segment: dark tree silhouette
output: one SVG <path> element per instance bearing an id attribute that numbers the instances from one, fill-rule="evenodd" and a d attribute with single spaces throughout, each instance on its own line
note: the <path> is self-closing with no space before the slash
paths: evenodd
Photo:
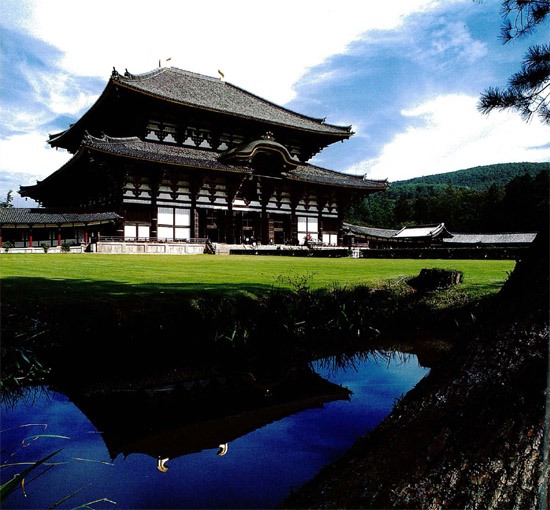
<path id="1" fill-rule="evenodd" d="M 12 200 L 13 202 L 13 190 L 11 190 L 7 192 L 5 200 L 1 200 L 0 203 L 0 207 L 3 208 L 9 208 L 13 207 Z"/>
<path id="2" fill-rule="evenodd" d="M 506 88 L 490 87 L 483 93 L 477 106 L 482 113 L 487 114 L 494 110 L 511 109 L 517 110 L 525 121 L 530 120 L 535 113 L 545 124 L 550 124 L 550 110 L 549 106 L 550 92 L 550 44 L 543 44 L 530 47 L 521 64 L 520 70 L 511 77 Z M 501 37 L 505 44 L 515 39 L 532 34 L 539 25 L 545 24 L 550 14 L 550 0 L 504 0 L 502 4 L 502 13 L 505 20 L 501 29 Z"/>
<path id="3" fill-rule="evenodd" d="M 501 90 L 497 88 L 489 88 L 482 95 L 478 104 L 479 111 L 487 114 L 496 109 L 513 109 L 518 110 L 524 120 L 529 120 L 536 113 L 545 124 L 550 124 L 550 44 L 531 46 L 522 62 L 520 71 L 510 78 L 507 88 Z M 547 222 L 543 221 L 538 235 L 527 255 L 519 261 L 510 277 L 502 289 L 500 294 L 514 302 L 516 306 L 522 306 L 529 310 L 540 309 L 548 321 L 548 312 L 550 284 L 549 279 L 550 274 L 549 259 L 550 242 Z M 502 5 L 502 13 L 505 20 L 501 30 L 501 36 L 505 43 L 532 34 L 539 25 L 545 24 L 550 14 L 550 0 L 503 0 Z M 548 196 L 548 188 L 542 191 Z M 546 212 L 547 207 L 538 213 Z"/>

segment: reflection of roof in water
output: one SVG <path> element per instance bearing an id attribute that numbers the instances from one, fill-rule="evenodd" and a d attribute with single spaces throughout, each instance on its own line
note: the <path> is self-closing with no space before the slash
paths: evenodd
<path id="1" fill-rule="evenodd" d="M 177 384 L 168 391 L 155 391 L 123 392 L 71 398 L 101 433 L 112 459 L 120 454 L 143 453 L 155 458 L 173 458 L 207 449 L 217 448 L 272 422 L 301 411 L 322 406 L 326 402 L 348 399 L 350 394 L 348 390 L 325 380 L 306 368 L 293 370 L 271 384 L 258 385 L 251 374 L 243 374 L 237 377 L 220 376 Z"/>

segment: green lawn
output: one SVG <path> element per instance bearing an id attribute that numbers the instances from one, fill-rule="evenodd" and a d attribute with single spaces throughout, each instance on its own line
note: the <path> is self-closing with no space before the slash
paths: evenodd
<path id="1" fill-rule="evenodd" d="M 312 275 L 310 282 L 312 288 L 339 285 L 382 285 L 387 281 L 418 274 L 420 269 L 433 267 L 455 269 L 464 272 L 464 289 L 476 296 L 494 292 L 500 288 L 515 265 L 515 261 L 459 260 L 414 260 L 336 259 L 253 256 L 215 256 L 205 255 L 189 256 L 66 254 L 2 254 L 0 258 L 0 266 L 4 299 L 15 298 L 56 300 L 61 297 L 86 299 L 103 298 L 132 294 L 144 296 L 161 293 L 209 291 L 223 293 L 248 292 L 262 292 L 274 286 L 289 286 L 288 280 L 304 275 Z"/>

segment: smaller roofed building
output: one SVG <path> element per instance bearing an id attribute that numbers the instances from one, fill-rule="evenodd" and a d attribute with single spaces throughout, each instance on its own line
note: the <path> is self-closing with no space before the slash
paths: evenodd
<path id="1" fill-rule="evenodd" d="M 446 246 L 460 246 L 464 247 L 485 246 L 503 246 L 508 247 L 528 245 L 534 241 L 537 236 L 537 232 L 515 233 L 508 233 L 453 233 L 452 238 L 443 240 Z"/>
<path id="2" fill-rule="evenodd" d="M 433 225 L 413 226 L 406 226 L 400 229 L 383 229 L 344 223 L 344 229 L 350 245 L 364 244 L 371 248 L 406 248 L 439 247 L 456 247 L 461 248 L 498 246 L 503 247 L 517 247 L 526 246 L 533 242 L 537 235 L 537 232 L 525 233 L 459 233 L 449 232 L 443 223 Z"/>
<path id="3" fill-rule="evenodd" d="M 173 68 L 161 68 L 141 75 L 113 72 L 103 92 L 96 102 L 77 122 L 61 133 L 50 135 L 50 146 L 67 150 L 74 155 L 64 166 L 36 185 L 21 187 L 20 195 L 32 198 L 47 208 L 86 212 L 109 212 L 120 216 L 109 235 L 125 240 L 184 241 L 207 238 L 214 242 L 240 243 L 249 238 L 263 244 L 301 244 L 308 240 L 329 245 L 344 245 L 342 220 L 353 202 L 388 187 L 388 182 L 344 174 L 307 163 L 311 157 L 334 142 L 347 140 L 353 133 L 350 126 L 330 125 L 323 119 L 308 117 L 274 104 L 222 80 Z"/>
<path id="4" fill-rule="evenodd" d="M 0 208 L 0 246 L 3 240 L 7 240 L 14 248 L 27 248 L 38 247 L 44 243 L 49 247 L 61 246 L 62 242 L 66 242 L 70 244 L 86 244 L 93 239 L 97 239 L 105 226 L 112 226 L 121 219 L 115 212 L 63 212 L 42 208 Z"/>
<path id="5" fill-rule="evenodd" d="M 403 227 L 399 230 L 393 229 L 383 229 L 356 225 L 344 223 L 344 228 L 350 244 L 367 244 L 369 248 L 388 248 L 411 247 L 426 247 L 440 243 L 446 239 L 452 238 L 452 234 L 450 234 L 443 223 L 431 225 L 413 226 L 415 227 L 407 226 Z"/>

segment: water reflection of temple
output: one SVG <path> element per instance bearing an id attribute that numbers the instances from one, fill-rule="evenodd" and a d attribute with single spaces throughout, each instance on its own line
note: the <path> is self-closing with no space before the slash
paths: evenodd
<path id="1" fill-rule="evenodd" d="M 217 449 L 218 456 L 228 453 L 230 442 L 270 423 L 304 410 L 321 407 L 327 402 L 349 399 L 350 391 L 327 381 L 306 367 L 288 370 L 276 377 L 262 377 L 258 373 L 218 374 L 200 378 L 179 380 L 175 383 L 162 386 L 151 386 L 137 390 L 120 388 L 116 391 L 97 391 L 90 394 L 69 392 L 69 396 L 100 432 L 113 461 L 120 453 L 124 456 L 134 453 L 146 454 L 156 459 L 159 471 L 167 471 L 166 461 L 174 458 L 208 449 Z"/>

